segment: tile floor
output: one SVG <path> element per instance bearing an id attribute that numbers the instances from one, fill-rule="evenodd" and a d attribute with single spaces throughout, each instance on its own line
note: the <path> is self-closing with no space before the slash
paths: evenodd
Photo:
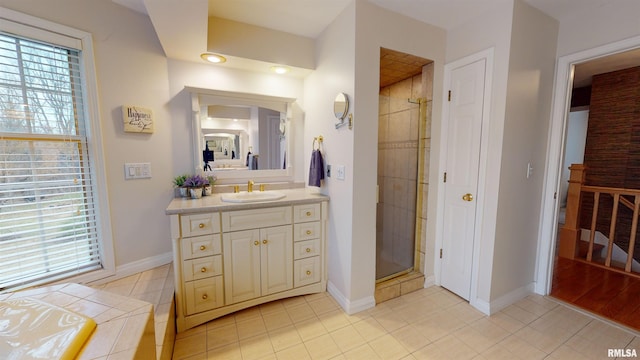
<path id="1" fill-rule="evenodd" d="M 633 332 L 584 314 L 546 297 L 531 295 L 498 313 L 489 317 L 485 316 L 458 297 L 439 287 L 433 286 L 378 304 L 375 308 L 350 316 L 345 314 L 329 294 L 323 293 L 287 299 L 258 306 L 218 319 L 176 335 L 173 359 L 240 359 L 244 360 L 259 359 L 455 359 L 551 359 L 608 359 L 608 349 L 633 349 L 640 352 L 640 333 Z"/>

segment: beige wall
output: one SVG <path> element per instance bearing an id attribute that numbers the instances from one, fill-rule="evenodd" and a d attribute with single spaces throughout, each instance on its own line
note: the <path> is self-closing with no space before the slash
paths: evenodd
<path id="1" fill-rule="evenodd" d="M 434 71 L 434 84 L 441 84 L 444 53 L 444 30 L 384 10 L 365 1 L 357 0 L 346 8 L 343 12 L 321 35 L 317 42 L 316 49 L 318 67 L 305 81 L 305 154 L 310 154 L 313 137 L 322 134 L 324 138 L 325 162 L 333 166 L 345 164 L 346 178 L 343 182 L 333 177 L 326 180 L 322 192 L 331 196 L 329 215 L 329 290 L 347 311 L 354 312 L 374 305 L 373 295 L 375 286 L 375 240 L 377 163 L 379 62 L 380 46 L 435 60 Z M 354 123 L 353 131 L 346 128 L 334 129 L 333 100 L 338 92 L 344 92 L 350 97 Z M 440 95 L 435 106 L 432 113 L 440 115 Z M 441 94 L 441 86 L 435 85 L 434 93 Z M 310 162 L 305 157 L 305 169 Z M 414 34 L 421 34 L 417 42 Z"/>
<path id="2" fill-rule="evenodd" d="M 548 131 L 556 56 L 555 49 L 559 25 L 557 21 L 521 1 L 515 1 L 509 67 L 501 163 L 500 184 L 491 288 L 491 302 L 517 292 L 531 291 L 535 279 L 535 273 L 538 235 Z M 527 166 L 530 162 L 534 172 L 527 179 Z"/>
<path id="3" fill-rule="evenodd" d="M 640 13 L 640 2 L 633 0 L 604 1 L 597 8 L 576 8 L 560 20 L 560 25 L 557 46 L 557 56 L 560 57 L 625 39 L 640 35 L 640 21 L 637 20 Z"/>
<path id="4" fill-rule="evenodd" d="M 154 263 L 161 263 L 170 260 L 171 246 L 168 234 L 169 228 L 164 211 L 172 195 L 171 182 L 172 177 L 171 160 L 173 156 L 171 125 L 168 106 L 169 100 L 167 62 L 148 17 L 142 15 L 108 1 L 63 0 L 49 1 L 27 0 L 1 0 L 1 6 L 92 33 L 93 38 L 99 97 L 100 119 L 106 165 L 109 198 L 116 266 L 129 265 L 135 267 L 136 262 L 147 259 Z M 152 109 L 155 120 L 155 132 L 151 134 L 133 134 L 124 132 L 121 107 L 127 103 Z M 148 179 L 124 181 L 124 167 L 125 162 L 150 162 L 153 177 Z"/>

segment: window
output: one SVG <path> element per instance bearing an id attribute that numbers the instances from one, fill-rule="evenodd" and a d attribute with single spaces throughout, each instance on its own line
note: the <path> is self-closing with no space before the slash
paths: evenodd
<path id="1" fill-rule="evenodd" d="M 90 130 L 92 124 L 87 107 L 86 77 L 81 42 L 59 34 L 36 29 L 35 34 L 44 33 L 47 41 L 23 36 L 19 32 L 0 31 L 0 291 L 56 280 L 104 268 L 106 251 L 102 240 L 99 210 L 100 195 L 97 190 L 98 178 L 94 169 L 97 164 L 95 145 L 91 143 Z M 20 24 L 15 29 L 30 29 Z"/>

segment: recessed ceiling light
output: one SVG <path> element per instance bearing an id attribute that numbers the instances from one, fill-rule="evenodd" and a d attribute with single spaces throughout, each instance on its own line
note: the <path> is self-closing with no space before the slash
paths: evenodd
<path id="1" fill-rule="evenodd" d="M 273 66 L 271 67 L 271 71 L 276 73 L 279 74 L 284 74 L 289 72 L 290 70 L 290 68 L 283 66 L 277 65 L 279 66 Z"/>
<path id="2" fill-rule="evenodd" d="M 200 55 L 203 60 L 213 63 L 222 63 L 226 62 L 226 58 L 220 55 L 212 53 L 203 53 Z"/>

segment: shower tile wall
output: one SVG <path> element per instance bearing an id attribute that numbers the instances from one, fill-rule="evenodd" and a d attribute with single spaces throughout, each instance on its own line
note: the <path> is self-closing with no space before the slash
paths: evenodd
<path id="1" fill-rule="evenodd" d="M 423 73 L 380 89 L 379 105 L 378 171 L 379 199 L 377 210 L 377 241 L 378 261 L 376 278 L 386 277 L 398 271 L 405 270 L 413 266 L 416 253 L 419 262 L 416 267 L 422 271 L 424 262 L 426 231 L 426 212 L 430 139 L 430 130 L 433 64 L 423 67 Z M 426 122 L 420 130 L 419 105 L 408 102 L 409 98 L 424 98 L 428 99 Z M 416 208 L 417 188 L 422 192 L 419 215 L 421 215 L 419 225 L 420 241 L 414 250 L 416 226 Z M 424 152 L 424 174 L 418 174 L 419 136 L 426 137 Z"/>
<path id="2" fill-rule="evenodd" d="M 422 75 L 417 75 L 381 89 L 380 94 L 378 156 L 378 180 L 380 195 L 378 206 L 377 247 L 379 254 L 379 267 L 386 264 L 387 269 L 378 269 L 377 279 L 400 271 L 413 267 L 415 235 L 417 174 L 418 165 L 419 115 L 419 105 L 408 102 L 409 98 L 422 97 Z"/>

